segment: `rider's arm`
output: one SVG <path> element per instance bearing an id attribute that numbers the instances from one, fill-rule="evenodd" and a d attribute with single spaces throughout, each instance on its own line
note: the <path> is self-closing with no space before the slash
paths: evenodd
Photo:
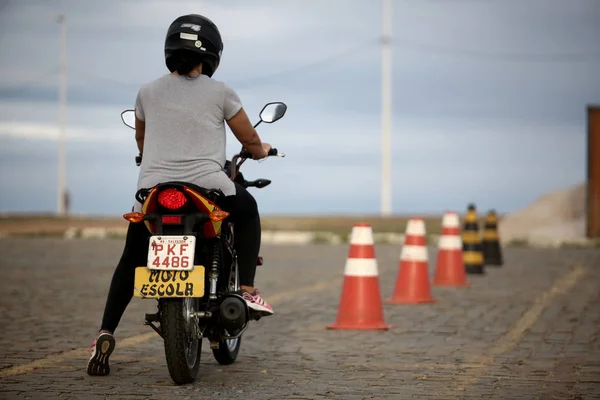
<path id="1" fill-rule="evenodd" d="M 145 121 L 139 119 L 136 114 L 135 123 L 135 137 L 138 149 L 140 154 L 144 153 L 143 152 L 144 141 L 145 133 Z"/>
<path id="2" fill-rule="evenodd" d="M 143 149 L 145 133 L 145 117 L 141 99 L 142 90 L 140 90 L 137 95 L 135 109 L 135 137 L 137 146 L 140 154 L 143 154 Z"/>
<path id="3" fill-rule="evenodd" d="M 254 159 L 260 159 L 268 156 L 269 145 L 261 142 L 261 140 L 242 106 L 241 100 L 235 91 L 224 83 L 223 90 L 223 116 L 229 127 L 234 135 L 240 142 L 246 150 L 252 154 Z"/>
<path id="4" fill-rule="evenodd" d="M 263 144 L 255 129 L 251 123 L 244 109 L 242 107 L 234 116 L 226 121 L 232 132 L 244 147 L 247 150 L 252 154 L 254 159 L 260 159 L 268 156 L 268 152 L 265 148 L 267 144 Z"/>

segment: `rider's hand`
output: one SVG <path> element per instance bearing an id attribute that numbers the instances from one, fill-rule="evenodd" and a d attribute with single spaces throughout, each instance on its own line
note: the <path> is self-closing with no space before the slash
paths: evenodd
<path id="1" fill-rule="evenodd" d="M 257 157 L 255 154 L 253 157 L 253 159 L 258 160 L 258 159 L 262 159 L 268 157 L 268 153 L 271 149 L 273 147 L 269 144 L 264 142 L 262 142 L 262 147 L 265 152 L 262 156 Z"/>

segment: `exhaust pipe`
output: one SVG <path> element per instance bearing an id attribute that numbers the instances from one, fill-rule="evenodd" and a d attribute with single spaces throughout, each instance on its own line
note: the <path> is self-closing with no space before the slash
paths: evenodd
<path id="1" fill-rule="evenodd" d="M 220 322 L 226 330 L 234 335 L 234 331 L 241 329 L 247 321 L 247 307 L 245 303 L 242 299 L 235 297 L 228 297 L 220 304 Z"/>

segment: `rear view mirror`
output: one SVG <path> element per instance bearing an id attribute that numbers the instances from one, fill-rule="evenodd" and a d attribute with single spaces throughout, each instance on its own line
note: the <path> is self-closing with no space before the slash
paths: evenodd
<path id="1" fill-rule="evenodd" d="M 287 107 L 284 103 L 280 102 L 275 102 L 271 103 L 267 103 L 262 110 L 259 115 L 262 122 L 268 123 L 272 123 L 280 119 L 286 114 Z"/>
<path id="2" fill-rule="evenodd" d="M 133 110 L 126 110 L 122 112 L 121 117 L 124 124 L 133 129 L 135 129 L 135 111 Z"/>

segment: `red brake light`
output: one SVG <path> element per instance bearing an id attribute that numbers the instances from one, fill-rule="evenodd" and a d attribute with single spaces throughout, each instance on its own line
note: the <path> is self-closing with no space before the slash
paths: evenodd
<path id="1" fill-rule="evenodd" d="M 169 188 L 159 193 L 158 197 L 158 201 L 161 206 L 168 209 L 175 210 L 180 208 L 184 206 L 187 200 L 183 192 L 173 188 Z"/>

